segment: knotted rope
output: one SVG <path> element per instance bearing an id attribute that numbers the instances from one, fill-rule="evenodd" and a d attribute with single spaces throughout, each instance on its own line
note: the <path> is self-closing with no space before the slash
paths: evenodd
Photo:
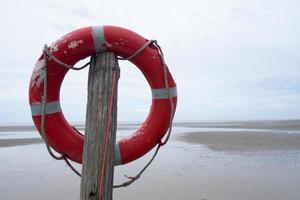
<path id="1" fill-rule="evenodd" d="M 44 57 L 43 76 L 43 82 L 44 80 L 43 89 L 42 104 L 41 129 L 41 133 L 42 137 L 45 142 L 47 150 L 51 157 L 57 160 L 65 160 L 66 164 L 71 168 L 71 170 L 79 176 L 81 176 L 79 172 L 74 168 L 68 159 L 67 155 L 63 153 L 63 154 L 58 155 L 58 156 L 53 153 L 48 142 L 45 131 L 46 127 L 45 126 L 45 118 L 47 105 L 48 91 L 48 64 L 48 60 L 52 59 L 56 62 L 69 69 L 75 69 L 73 70 L 79 69 L 77 70 L 82 69 L 89 65 L 87 64 L 80 68 L 75 68 L 60 61 L 49 52 L 48 49 L 47 45 L 44 45 L 43 53 Z"/>

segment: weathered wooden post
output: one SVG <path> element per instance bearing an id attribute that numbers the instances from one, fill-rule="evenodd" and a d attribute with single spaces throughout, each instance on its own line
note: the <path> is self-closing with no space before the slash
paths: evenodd
<path id="1" fill-rule="evenodd" d="M 117 59 L 115 54 L 110 52 L 105 52 L 91 57 L 91 63 L 88 78 L 88 95 L 86 117 L 85 137 L 84 146 L 83 161 L 81 187 L 80 200 L 111 200 L 113 191 L 114 158 L 114 148 L 116 139 L 117 117 L 117 89 L 120 72 Z M 111 110 L 111 115 L 109 120 L 109 114 Z M 109 137 L 107 139 L 107 129 Z"/>

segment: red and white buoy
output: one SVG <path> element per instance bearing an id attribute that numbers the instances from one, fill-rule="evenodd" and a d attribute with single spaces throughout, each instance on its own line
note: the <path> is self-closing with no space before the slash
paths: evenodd
<path id="1" fill-rule="evenodd" d="M 165 88 L 165 81 L 161 57 L 158 50 L 155 45 L 151 45 L 146 48 L 137 56 L 129 60 L 134 64 L 142 71 L 151 88 L 152 94 L 152 103 L 150 111 L 147 118 L 140 128 L 129 137 L 118 141 L 115 146 L 115 165 L 125 164 L 134 160 L 144 155 L 154 147 L 166 133 L 172 116 L 169 97 L 171 96 L 175 110 L 177 99 L 176 85 L 170 73 L 167 68 L 167 79 L 169 88 Z M 127 29 L 113 26 L 97 26 L 95 27 L 88 27 L 76 30 L 64 36 L 52 44 L 49 50 L 51 54 L 61 61 L 69 65 L 74 65 L 80 60 L 100 52 L 108 51 L 112 52 L 121 57 L 129 57 L 144 45 L 147 41 L 145 38 Z M 60 87 L 68 69 L 60 66 L 58 63 L 50 59 L 48 62 L 48 95 L 45 120 L 46 135 L 49 145 L 58 152 L 64 154 L 70 159 L 78 163 L 82 162 L 84 135 L 81 134 L 70 125 L 65 118 L 61 109 L 60 102 Z M 30 80 L 29 97 L 33 121 L 37 129 L 41 131 L 42 100 L 43 92 L 43 77 L 41 76 L 45 60 L 43 54 L 37 61 Z"/>

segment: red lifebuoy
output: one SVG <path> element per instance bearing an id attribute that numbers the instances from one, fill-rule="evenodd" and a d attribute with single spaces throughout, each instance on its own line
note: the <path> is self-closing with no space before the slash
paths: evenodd
<path id="1" fill-rule="evenodd" d="M 132 135 L 128 138 L 123 139 L 117 142 L 115 146 L 115 165 L 125 164 L 134 160 L 142 156 L 152 149 L 165 134 L 168 128 L 171 115 L 170 101 L 168 96 L 170 92 L 175 108 L 177 100 L 176 85 L 168 69 L 167 72 L 167 77 L 169 85 L 169 92 L 165 87 L 161 58 L 157 48 L 153 45 L 150 45 L 137 56 L 131 60 L 142 72 L 146 78 L 152 90 L 152 103 L 149 115 L 140 128 Z M 113 26 L 98 26 L 94 27 L 88 27 L 76 30 L 62 37 L 51 45 L 49 51 L 57 58 L 66 64 L 73 65 L 80 60 L 99 52 L 110 51 L 122 57 L 127 57 L 131 55 L 135 52 L 147 42 L 145 38 L 127 29 Z M 46 135 L 49 145 L 58 152 L 63 153 L 70 159 L 81 164 L 82 159 L 84 139 L 83 135 L 79 133 L 68 123 L 63 114 L 60 105 L 60 88 L 63 80 L 68 70 L 52 60 L 48 60 L 48 95 L 45 120 Z M 36 63 L 30 80 L 29 99 L 34 123 L 39 132 L 41 131 L 41 98 L 43 94 L 43 80 L 41 75 L 45 61 L 43 54 Z"/>

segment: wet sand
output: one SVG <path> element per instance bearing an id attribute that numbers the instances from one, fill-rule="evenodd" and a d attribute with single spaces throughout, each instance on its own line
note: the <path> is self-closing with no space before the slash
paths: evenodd
<path id="1" fill-rule="evenodd" d="M 300 129 L 297 129 L 299 122 L 290 120 L 285 123 L 280 121 L 248 122 L 235 122 L 225 123 L 221 122 L 189 123 L 179 123 L 175 124 L 172 135 L 167 145 L 162 147 L 156 159 L 137 182 L 128 187 L 114 190 L 114 199 L 127 200 L 131 199 L 148 200 L 156 199 L 171 200 L 251 200 L 255 199 L 290 200 L 298 200 L 300 195 Z M 40 138 L 20 138 L 20 135 L 26 137 L 38 137 L 38 133 L 26 131 L 31 129 L 27 126 L 24 134 L 21 128 L 7 127 L 0 129 L 0 163 L 0 199 L 10 200 L 25 199 L 31 200 L 74 199 L 79 199 L 80 183 L 80 178 L 71 171 L 63 161 L 56 161 L 51 158 Z M 124 174 L 131 176 L 135 175 L 149 160 L 154 153 L 153 150 L 140 159 L 126 165 L 115 167 L 114 183 L 119 184 L 126 180 Z M 117 137 L 122 138 L 132 134 L 136 130 L 132 124 L 119 127 Z M 81 172 L 81 165 L 74 164 L 77 169 Z"/>
<path id="2" fill-rule="evenodd" d="M 193 144 L 200 144 L 204 145 L 213 150 L 222 151 L 261 151 L 284 150 L 300 150 L 300 134 L 284 134 L 269 132 L 246 131 L 240 132 L 221 132 L 214 131 L 216 132 L 190 132 L 181 134 L 178 139 L 185 142 Z"/>

